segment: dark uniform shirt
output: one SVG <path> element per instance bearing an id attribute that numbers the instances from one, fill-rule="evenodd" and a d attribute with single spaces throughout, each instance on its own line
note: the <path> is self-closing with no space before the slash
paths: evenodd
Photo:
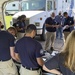
<path id="1" fill-rule="evenodd" d="M 54 25 L 56 24 L 55 19 L 53 19 L 50 17 L 48 17 L 45 22 L 45 24 Z M 54 27 L 46 27 L 46 30 L 49 32 L 55 32 L 56 30 L 56 28 Z"/>
<path id="2" fill-rule="evenodd" d="M 39 68 L 39 66 L 37 62 L 36 58 L 42 57 L 42 55 L 40 51 L 42 50 L 42 47 L 39 42 L 38 42 L 30 37 L 23 37 L 23 38 L 19 40 L 16 44 L 15 48 L 15 52 L 19 54 L 21 60 L 22 66 L 29 68 Z"/>
<path id="3" fill-rule="evenodd" d="M 58 25 L 62 25 L 63 17 L 62 15 L 57 15 L 55 18 L 55 20 Z"/>
<path id="4" fill-rule="evenodd" d="M 67 25 L 71 26 L 72 27 L 68 27 L 70 28 L 64 30 L 64 31 L 69 32 L 73 30 L 75 28 L 72 26 L 71 25 L 75 24 L 74 23 L 73 17 L 71 17 L 67 16 L 69 17 L 65 18 L 64 26 Z"/>
<path id="5" fill-rule="evenodd" d="M 0 31 L 0 62 L 1 60 L 4 61 L 11 59 L 10 51 L 10 47 L 14 47 L 14 40 L 15 40 L 13 36 L 14 35 L 12 35 L 9 33 L 5 31 Z"/>
<path id="6" fill-rule="evenodd" d="M 62 74 L 65 75 L 75 75 L 75 72 L 74 74 L 71 70 L 64 66 L 64 59 L 65 57 L 60 54 L 58 54 L 52 58 L 45 63 L 45 65 L 48 69 L 52 70 L 53 69 L 59 69 Z"/>
<path id="7" fill-rule="evenodd" d="M 18 32 L 25 33 L 25 27 L 26 25 L 24 21 L 23 22 L 19 21 L 18 21 L 12 25 L 15 27 L 23 28 L 23 30 L 19 30 Z"/>

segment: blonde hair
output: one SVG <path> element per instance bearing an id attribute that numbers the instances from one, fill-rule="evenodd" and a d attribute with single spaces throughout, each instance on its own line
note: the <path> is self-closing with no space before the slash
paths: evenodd
<path id="1" fill-rule="evenodd" d="M 17 33 L 17 31 L 15 27 L 10 27 L 6 30 L 10 33 L 10 31 L 14 31 L 15 33 L 15 37 Z"/>
<path id="2" fill-rule="evenodd" d="M 63 48 L 63 51 L 60 53 L 64 54 L 65 58 L 65 63 L 64 61 L 65 66 L 71 70 L 73 72 L 75 72 L 75 30 L 73 30 L 69 35 L 66 40 L 65 44 Z"/>

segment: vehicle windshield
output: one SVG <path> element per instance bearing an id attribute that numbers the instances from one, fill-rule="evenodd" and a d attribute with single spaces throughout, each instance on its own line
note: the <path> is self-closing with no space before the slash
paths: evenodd
<path id="1" fill-rule="evenodd" d="M 33 10 L 37 11 L 38 10 L 45 11 L 46 4 L 46 0 L 25 0 L 27 1 L 23 1 L 22 4 L 22 11 L 29 11 Z"/>

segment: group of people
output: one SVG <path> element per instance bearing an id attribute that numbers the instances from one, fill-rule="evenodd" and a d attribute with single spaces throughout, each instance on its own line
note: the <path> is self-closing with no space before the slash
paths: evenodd
<path id="1" fill-rule="evenodd" d="M 51 50 L 53 50 L 53 45 L 55 38 L 56 33 L 55 33 L 58 28 L 64 27 L 64 35 L 66 40 L 62 51 L 58 54 L 49 60 L 47 62 L 43 61 L 42 57 L 43 55 L 42 51 L 43 49 L 40 43 L 34 39 L 33 38 L 35 37 L 36 33 L 37 30 L 35 25 L 34 24 L 30 24 L 27 26 L 26 27 L 25 20 L 26 16 L 23 15 L 19 17 L 18 18 L 17 22 L 13 25 L 14 27 L 7 28 L 9 29 L 6 31 L 1 30 L 1 29 L 3 26 L 1 22 L 0 23 L 0 75 L 19 75 L 17 70 L 16 65 L 15 65 L 13 60 L 14 60 L 21 63 L 21 66 L 19 71 L 20 75 L 42 75 L 41 70 L 41 68 L 46 71 L 50 73 L 56 74 L 59 75 L 75 75 L 75 30 L 73 30 L 74 23 L 73 18 L 69 17 L 67 12 L 64 12 L 64 16 L 66 17 L 63 26 L 62 23 L 58 23 L 55 19 L 55 13 L 53 13 L 52 12 L 51 17 L 50 17 L 46 19 L 45 24 L 47 32 L 47 37 L 45 49 L 47 50 L 48 45 L 49 47 L 49 42 L 51 39 Z M 19 35 L 20 34 L 21 37 L 19 37 L 17 42 L 15 42 L 15 38 L 14 37 Z M 22 32 L 23 33 L 22 35 L 24 36 L 21 36 L 21 34 Z M 60 22 L 59 19 L 58 21 Z M 16 34 L 17 32 L 18 34 Z"/>
<path id="2" fill-rule="evenodd" d="M 43 61 L 41 57 L 42 57 L 42 53 L 41 55 L 40 50 L 42 50 L 42 47 L 40 43 L 33 39 L 35 37 L 36 33 L 36 26 L 32 24 L 28 25 L 26 29 L 25 36 L 22 38 L 18 40 L 16 44 L 14 43 L 15 39 L 14 37 L 15 35 L 13 31 L 12 33 L 13 29 L 14 31 L 15 29 L 11 27 L 6 31 L 1 30 L 2 24 L 0 24 L 0 75 L 18 75 L 18 72 L 16 67 L 13 61 L 13 60 L 17 60 L 16 61 L 21 63 L 20 75 L 39 75 L 40 73 L 40 67 L 42 67 L 43 63 Z"/>
<path id="3" fill-rule="evenodd" d="M 59 38 L 63 40 L 66 40 L 67 36 L 69 35 L 72 30 L 74 30 L 74 18 L 69 16 L 67 12 L 64 12 L 62 16 L 61 12 L 59 12 L 59 13 L 56 17 L 54 12 L 53 12 L 50 17 L 47 18 L 45 22 L 46 29 L 47 31 L 46 35 L 47 37 L 45 46 L 45 50 L 49 51 L 50 52 L 54 50 L 54 43 L 55 39 Z M 64 36 L 63 38 L 63 34 L 64 32 Z M 60 37 L 59 35 L 60 33 Z M 51 47 L 50 45 L 51 43 Z M 49 48 L 49 46 L 50 46 L 50 47 Z"/>

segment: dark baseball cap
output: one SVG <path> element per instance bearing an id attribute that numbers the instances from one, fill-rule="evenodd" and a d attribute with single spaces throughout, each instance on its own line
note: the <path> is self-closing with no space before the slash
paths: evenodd
<path id="1" fill-rule="evenodd" d="M 36 26 L 33 24 L 29 24 L 27 27 L 27 31 L 28 29 L 35 30 L 36 30 Z"/>

